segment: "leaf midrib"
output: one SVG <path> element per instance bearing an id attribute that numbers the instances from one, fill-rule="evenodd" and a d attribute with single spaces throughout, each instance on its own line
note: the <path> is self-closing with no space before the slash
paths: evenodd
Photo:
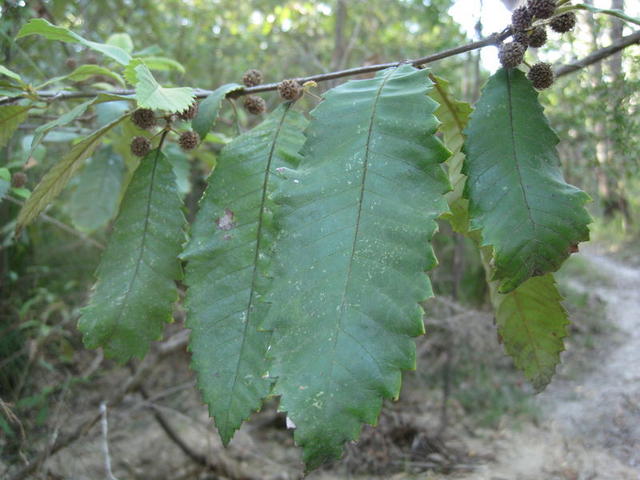
<path id="1" fill-rule="evenodd" d="M 149 221 L 151 206 L 151 200 L 154 192 L 155 178 L 159 157 L 161 153 L 160 149 L 157 148 L 152 170 L 149 181 L 149 186 L 145 208 L 145 212 L 143 229 L 140 246 L 140 252 L 136 261 L 134 272 L 130 281 L 127 287 L 124 300 L 120 305 L 118 313 L 110 334 L 105 339 L 105 343 L 111 340 L 121 321 L 126 306 L 134 284 L 137 278 L 142 261 L 146 248 L 146 238 L 148 231 Z"/>
<path id="2" fill-rule="evenodd" d="M 512 150 L 516 172 L 518 177 L 518 183 L 522 192 L 523 200 L 527 210 L 527 214 L 535 233 L 537 225 L 533 218 L 526 191 L 524 187 L 522 174 L 519 163 L 519 157 L 516 146 L 515 129 L 514 127 L 512 90 L 511 71 L 507 69 L 506 73 L 507 77 L 507 89 L 508 105 L 509 121 Z M 538 240 L 533 236 L 534 241 Z"/>
<path id="3" fill-rule="evenodd" d="M 365 186 L 368 168 L 370 152 L 370 147 L 373 130 L 375 116 L 382 91 L 392 74 L 398 70 L 397 69 L 390 69 L 381 83 L 376 93 L 370 118 L 364 155 L 360 185 L 360 192 L 356 217 L 355 228 L 347 270 L 340 306 L 340 312 L 336 326 L 331 356 L 332 360 L 330 369 L 327 378 L 332 379 L 333 375 L 333 371 L 336 364 L 335 352 L 337 347 L 338 338 L 343 330 L 341 325 L 345 311 L 347 293 L 351 279 L 352 269 L 359 233 L 362 208 L 364 200 Z"/>
<path id="4" fill-rule="evenodd" d="M 249 327 L 251 314 L 251 309 L 253 305 L 255 288 L 258 272 L 258 262 L 262 241 L 262 231 L 267 194 L 267 188 L 271 174 L 271 165 L 274 157 L 275 149 L 277 143 L 286 117 L 291 105 L 291 102 L 285 106 L 270 147 L 264 176 L 256 234 L 256 244 L 254 256 L 252 276 L 249 298 L 246 308 L 246 320 L 244 326 L 241 344 L 228 402 L 226 410 L 225 421 L 225 425 L 228 425 L 230 409 L 233 401 L 239 372 L 247 337 L 247 332 Z"/>

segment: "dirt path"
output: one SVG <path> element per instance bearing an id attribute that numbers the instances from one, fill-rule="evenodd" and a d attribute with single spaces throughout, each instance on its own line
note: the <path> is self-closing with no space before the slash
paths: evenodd
<path id="1" fill-rule="evenodd" d="M 539 426 L 526 426 L 521 431 L 503 431 L 496 442 L 496 463 L 485 466 L 467 478 L 481 480 L 535 480 L 640 479 L 640 269 L 629 267 L 590 251 L 583 256 L 608 282 L 587 285 L 578 283 L 571 288 L 587 290 L 600 296 L 606 303 L 607 320 L 619 330 L 613 336 L 605 335 L 594 351 L 597 358 L 589 362 L 592 369 L 578 376 L 567 374 L 568 365 L 562 365 L 552 385 L 536 399 L 544 417 Z"/>

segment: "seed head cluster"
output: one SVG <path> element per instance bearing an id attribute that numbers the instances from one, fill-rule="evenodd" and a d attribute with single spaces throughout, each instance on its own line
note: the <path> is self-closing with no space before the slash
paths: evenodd
<path id="1" fill-rule="evenodd" d="M 285 100 L 290 100 L 288 101 L 296 100 L 301 97 L 303 91 L 302 87 L 298 81 L 293 79 L 288 79 L 282 81 L 278 86 L 278 90 L 281 97 Z"/>
<path id="2" fill-rule="evenodd" d="M 547 19 L 552 17 L 554 13 L 556 8 L 556 4 L 555 0 L 529 0 L 528 5 L 527 4 L 529 10 L 535 18 L 540 19 Z"/>
<path id="3" fill-rule="evenodd" d="M 21 188 L 26 184 L 27 180 L 27 175 L 23 172 L 20 171 L 13 173 L 11 177 L 11 186 L 15 188 Z"/>
<path id="4" fill-rule="evenodd" d="M 531 26 L 533 18 L 532 14 L 526 5 L 524 5 L 515 9 L 512 14 L 512 27 L 514 31 L 518 32 L 523 31 L 527 29 Z"/>
<path id="5" fill-rule="evenodd" d="M 131 119 L 134 124 L 138 127 L 142 129 L 148 130 L 156 125 L 156 118 L 153 110 L 145 108 L 140 108 L 133 112 Z"/>
<path id="6" fill-rule="evenodd" d="M 195 149 L 198 145 L 200 141 L 200 137 L 198 133 L 192 130 L 187 130 L 180 135 L 178 142 L 180 146 L 183 150 L 187 151 Z"/>
<path id="7" fill-rule="evenodd" d="M 132 153 L 136 156 L 140 157 L 144 157 L 150 152 L 151 148 L 151 142 L 145 137 L 139 136 L 135 136 L 132 140 L 130 147 Z"/>
<path id="8" fill-rule="evenodd" d="M 576 16 L 574 12 L 569 12 L 553 18 L 550 23 L 551 28 L 556 32 L 561 33 L 565 33 L 573 29 L 576 23 Z"/>
<path id="9" fill-rule="evenodd" d="M 540 62 L 533 65 L 529 71 L 527 75 L 528 78 L 536 89 L 541 90 L 545 89 L 549 87 L 553 84 L 554 80 L 554 76 L 553 71 L 549 63 Z"/>
<path id="10" fill-rule="evenodd" d="M 252 87 L 261 84 L 263 79 L 262 74 L 259 70 L 253 69 L 248 69 L 244 74 L 242 79 L 243 83 L 246 87 Z"/>
<path id="11" fill-rule="evenodd" d="M 513 42 L 504 43 L 500 48 L 499 53 L 499 58 L 500 62 L 504 68 L 514 68 L 518 66 L 523 60 L 525 51 L 525 47 L 521 43 L 513 41 Z"/>
<path id="12" fill-rule="evenodd" d="M 530 47 L 537 48 L 542 47 L 546 43 L 547 39 L 547 33 L 544 27 L 538 26 L 533 29 L 529 36 L 529 43 L 528 43 Z"/>
<path id="13" fill-rule="evenodd" d="M 244 108 L 250 113 L 256 115 L 265 112 L 266 108 L 266 104 L 264 100 L 260 97 L 253 95 L 249 95 L 245 97 L 243 102 Z"/>

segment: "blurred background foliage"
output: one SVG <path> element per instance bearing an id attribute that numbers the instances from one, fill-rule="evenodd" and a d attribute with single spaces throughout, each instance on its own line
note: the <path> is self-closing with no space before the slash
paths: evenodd
<path id="1" fill-rule="evenodd" d="M 14 41 L 20 26 L 37 16 L 70 29 L 91 40 L 103 42 L 117 34 L 129 34 L 132 51 L 176 60 L 183 68 L 174 67 L 155 73 L 163 84 L 211 89 L 225 83 L 239 82 L 246 68 L 260 68 L 267 82 L 350 67 L 419 57 L 474 40 L 483 29 L 480 17 L 471 32 L 447 13 L 457 0 L 329 0 L 325 2 L 294 0 L 139 0 L 36 0 L 30 1 L 4 0 L 0 8 L 0 63 L 21 74 L 27 82 L 35 86 L 85 63 L 110 66 L 109 60 L 74 44 L 47 41 L 36 35 Z M 112 134 L 46 214 L 17 238 L 13 237 L 14 220 L 24 197 L 47 169 L 69 149 L 70 142 L 96 129 L 129 108 L 126 102 L 110 102 L 88 110 L 74 122 L 52 131 L 31 155 L 27 155 L 35 128 L 62 115 L 84 100 L 44 103 L 33 112 L 5 147 L 0 148 L 1 190 L 0 222 L 0 398 L 37 433 L 48 413 L 48 398 L 71 381 L 83 378 L 81 363 L 86 354 L 75 328 L 78 309 L 84 302 L 122 192 L 137 162 L 127 147 L 136 127 L 127 122 Z M 595 237 L 630 245 L 640 232 L 636 216 L 640 208 L 638 156 L 640 149 L 640 64 L 637 46 L 600 64 L 562 78 L 540 98 L 561 140 L 559 148 L 568 180 L 587 191 L 594 199 Z M 432 275 L 436 293 L 471 307 L 485 307 L 487 294 L 482 268 L 475 249 L 442 225 L 436 244 L 440 265 Z M 186 202 L 187 216 L 193 216 L 208 173 L 215 167 L 217 153 L 230 138 L 259 121 L 226 103 L 214 134 L 209 135 L 203 148 L 187 155 L 171 144 L 167 149 Z M 507 366 L 489 370 L 466 352 L 458 357 L 459 366 L 453 385 L 461 385 L 459 402 L 495 421 L 503 412 L 527 410 L 512 404 L 522 397 L 520 382 L 505 383 Z M 623 27 L 609 18 L 580 14 L 578 29 L 560 43 L 557 35 L 536 55 L 557 65 L 569 62 L 611 42 L 625 33 Z M 473 103 L 490 72 L 477 51 L 433 63 L 433 71 L 449 80 L 457 97 Z M 0 430 L 16 442 L 0 445 L 5 451 L 27 449 L 19 424 L 0 414 Z M 121 88 L 106 76 L 73 83 L 70 88 L 81 90 Z M 9 190 L 7 174 L 26 173 L 26 185 Z M 432 355 L 448 354 L 445 369 L 451 369 L 448 339 Z M 449 338 L 445 327 L 434 327 L 434 338 Z M 274 93 L 264 95 L 270 109 L 280 101 Z M 439 382 L 440 371 L 432 371 L 426 380 Z M 336 81 L 318 85 L 318 92 L 336 85 Z M 316 101 L 311 97 L 303 99 L 309 109 Z M 620 0 L 613 0 L 612 6 L 620 8 Z M 115 37 L 127 44 L 127 36 Z M 61 89 L 61 83 L 46 88 Z"/>

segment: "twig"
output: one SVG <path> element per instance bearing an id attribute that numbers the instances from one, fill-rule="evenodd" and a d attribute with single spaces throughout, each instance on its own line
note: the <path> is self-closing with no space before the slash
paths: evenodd
<path id="1" fill-rule="evenodd" d="M 102 250 L 106 247 L 101 243 L 79 231 L 64 223 L 42 212 L 39 217 L 46 222 L 51 224 L 70 234 L 75 236 L 79 238 L 97 248 Z M 12 203 L 21 207 L 24 207 L 24 202 L 21 201 L 9 196 L 6 196 L 5 199 Z"/>
<path id="2" fill-rule="evenodd" d="M 111 458 L 109 453 L 108 438 L 108 428 L 107 411 L 107 407 L 106 402 L 103 401 L 100 405 L 101 421 L 102 445 L 104 457 L 105 467 L 105 472 L 108 480 L 118 480 L 113 474 L 111 466 Z"/>
<path id="3" fill-rule="evenodd" d="M 149 404 L 151 409 L 152 409 L 154 418 L 169 438 L 172 441 L 191 459 L 198 464 L 205 467 L 211 467 L 210 463 L 207 459 L 206 456 L 195 451 L 180 436 L 173 428 L 169 422 L 159 410 L 153 404 Z M 150 397 L 145 388 L 141 384 L 137 390 L 145 400 L 149 400 Z"/>
<path id="4" fill-rule="evenodd" d="M 416 66 L 420 66 L 463 53 L 496 44 L 505 39 L 512 33 L 508 27 L 500 33 L 494 33 L 483 39 L 415 59 L 364 66 L 297 78 L 300 83 L 311 81 L 320 82 L 333 79 L 370 73 L 407 63 Z M 34 93 L 40 98 L 53 101 L 77 98 L 87 98 L 105 94 L 124 96 L 136 94 L 134 89 L 121 90 L 72 92 L 62 91 L 39 91 Z M 229 93 L 227 97 L 234 98 L 245 95 L 277 90 L 279 82 L 250 87 L 245 87 Z M 195 97 L 204 98 L 211 94 L 212 90 L 195 89 Z M 0 105 L 11 103 L 26 96 L 18 96 L 16 97 L 0 99 Z"/>
<path id="5" fill-rule="evenodd" d="M 559 67 L 555 72 L 555 76 L 558 77 L 574 72 L 600 61 L 616 53 L 633 44 L 640 44 L 640 30 L 638 30 L 633 33 L 623 37 L 609 46 L 598 50 L 581 59 L 566 65 Z"/>

